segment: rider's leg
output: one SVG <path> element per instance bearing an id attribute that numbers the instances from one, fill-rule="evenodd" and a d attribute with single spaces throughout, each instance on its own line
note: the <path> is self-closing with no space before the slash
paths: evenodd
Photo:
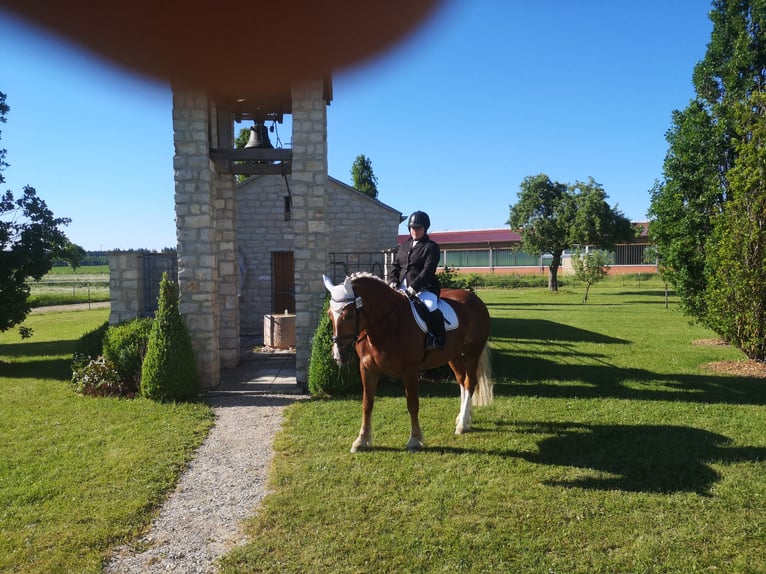
<path id="1" fill-rule="evenodd" d="M 438 298 L 435 294 L 428 291 L 420 291 L 418 296 L 424 303 L 429 312 L 428 315 L 428 324 L 429 332 L 427 337 L 426 346 L 427 349 L 443 349 L 446 337 L 443 314 L 438 308 Z"/>

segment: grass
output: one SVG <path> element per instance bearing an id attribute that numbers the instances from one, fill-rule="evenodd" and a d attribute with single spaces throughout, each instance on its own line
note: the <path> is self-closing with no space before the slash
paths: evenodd
<path id="1" fill-rule="evenodd" d="M 68 266 L 58 266 L 52 267 L 48 274 L 50 276 L 85 275 L 109 275 L 109 265 L 96 265 L 82 266 L 75 269 L 67 265 Z"/>
<path id="2" fill-rule="evenodd" d="M 31 573 L 98 573 L 111 546 L 131 540 L 147 527 L 154 513 L 212 424 L 210 408 L 202 404 L 160 404 L 145 400 L 94 399 L 76 395 L 69 389 L 70 361 L 76 339 L 108 319 L 106 310 L 31 315 L 24 324 L 33 329 L 34 337 L 22 341 L 15 329 L 0 334 L 0 465 L 0 571 Z"/>
<path id="3" fill-rule="evenodd" d="M 692 341 L 714 335 L 689 321 L 674 308 L 665 309 L 663 284 L 624 285 L 616 279 L 593 286 L 588 305 L 581 305 L 582 289 L 571 287 L 557 294 L 538 289 L 480 292 L 492 314 L 492 343 L 496 375 L 495 402 L 475 413 L 476 433 L 453 435 L 459 395 L 455 384 L 429 383 L 421 387 L 421 418 L 428 448 L 413 456 L 404 451 L 409 429 L 404 396 L 396 384 L 380 389 L 374 415 L 375 450 L 359 455 L 348 454 L 360 422 L 359 397 L 297 403 L 286 410 L 286 422 L 277 438 L 270 483 L 273 490 L 247 528 L 250 542 L 225 557 L 222 572 L 445 572 L 620 573 L 766 572 L 766 380 L 717 374 L 703 368 L 707 362 L 745 358 L 733 348 L 692 345 Z"/>

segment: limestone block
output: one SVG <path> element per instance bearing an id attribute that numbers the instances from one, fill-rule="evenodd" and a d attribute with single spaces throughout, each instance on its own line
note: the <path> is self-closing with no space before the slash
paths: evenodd
<path id="1" fill-rule="evenodd" d="M 275 348 L 284 349 L 296 346 L 296 314 L 268 314 L 264 316 L 264 345 Z"/>

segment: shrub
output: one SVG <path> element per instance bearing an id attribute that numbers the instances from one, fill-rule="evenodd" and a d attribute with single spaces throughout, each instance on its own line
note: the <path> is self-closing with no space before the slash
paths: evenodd
<path id="1" fill-rule="evenodd" d="M 102 353 L 116 369 L 122 381 L 133 383 L 138 389 L 140 385 L 142 364 L 146 354 L 149 336 L 153 322 L 151 318 L 139 318 L 117 325 L 109 327 L 105 334 L 103 342 Z"/>
<path id="2" fill-rule="evenodd" d="M 481 278 L 478 274 L 474 273 L 467 275 L 459 275 L 459 269 L 454 267 L 446 266 L 441 270 L 437 274 L 441 287 L 447 289 L 458 289 L 473 290 L 481 284 Z"/>
<path id="3" fill-rule="evenodd" d="M 356 354 L 347 365 L 341 367 L 336 364 L 332 356 L 332 324 L 328 314 L 329 304 L 329 297 L 324 302 L 322 314 L 312 340 L 312 346 L 308 372 L 308 387 L 311 394 L 315 396 L 334 396 L 352 393 L 361 390 L 361 382 L 358 361 Z"/>
<path id="4" fill-rule="evenodd" d="M 75 392 L 87 396 L 99 397 L 112 396 L 132 398 L 139 389 L 134 382 L 122 380 L 114 364 L 106 358 L 90 359 L 82 355 L 76 355 L 73 364 L 73 370 L 72 385 Z"/>
<path id="5" fill-rule="evenodd" d="M 153 322 L 141 374 L 141 393 L 148 398 L 165 402 L 174 401 L 189 401 L 197 399 L 200 388 L 199 379 L 190 335 L 182 320 L 178 307 L 178 291 L 176 285 L 164 273 L 161 281 L 157 312 Z"/>

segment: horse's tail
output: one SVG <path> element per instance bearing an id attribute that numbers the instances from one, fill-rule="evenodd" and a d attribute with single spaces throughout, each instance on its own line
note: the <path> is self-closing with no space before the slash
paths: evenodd
<path id="1" fill-rule="evenodd" d="M 491 355 L 490 346 L 486 343 L 479 358 L 477 370 L 477 379 L 478 383 L 472 397 L 472 404 L 475 406 L 485 406 L 490 404 L 493 399 L 493 384 L 492 376 Z"/>

